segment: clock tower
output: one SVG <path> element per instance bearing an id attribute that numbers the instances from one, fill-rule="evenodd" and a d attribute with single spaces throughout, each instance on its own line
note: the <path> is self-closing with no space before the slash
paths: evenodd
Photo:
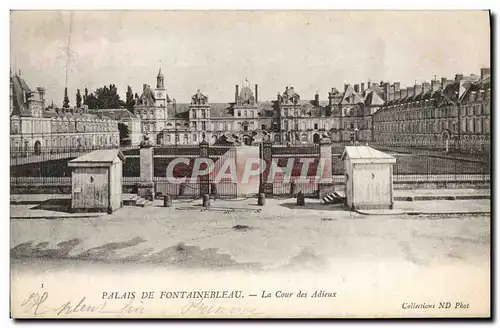
<path id="1" fill-rule="evenodd" d="M 155 95 L 155 106 L 157 107 L 161 107 L 166 108 L 167 104 L 167 93 L 164 84 L 164 77 L 161 70 L 161 66 L 159 72 L 157 76 L 157 82 L 154 97 Z"/>

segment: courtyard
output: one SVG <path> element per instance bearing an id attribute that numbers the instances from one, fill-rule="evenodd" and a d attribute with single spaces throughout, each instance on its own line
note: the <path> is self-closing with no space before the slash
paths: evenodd
<path id="1" fill-rule="evenodd" d="M 51 219 L 37 218 L 11 219 L 11 256 L 14 263 L 20 263 L 30 259 L 76 261 L 108 263 L 140 263 L 178 268 L 197 268 L 213 270 L 228 269 L 239 269 L 265 271 L 294 267 L 298 269 L 319 269 L 328 267 L 337 261 L 360 261 L 376 259 L 380 261 L 400 261 L 419 266 L 425 266 L 435 261 L 450 260 L 482 266 L 489 265 L 490 249 L 490 215 L 476 213 L 482 209 L 489 208 L 489 200 L 449 201 L 418 201 L 410 206 L 437 210 L 437 214 L 409 215 L 404 213 L 412 202 L 398 202 L 395 214 L 367 215 L 346 211 L 339 205 L 322 205 L 311 200 L 304 208 L 295 206 L 295 199 L 268 200 L 266 207 L 257 206 L 254 199 L 215 201 L 209 210 L 205 210 L 198 200 L 175 201 L 174 208 L 163 208 L 158 200 L 153 207 L 124 207 L 111 215 L 55 217 Z M 463 213 L 439 214 L 440 208 L 466 209 Z M 22 211 L 24 205 L 11 205 L 11 216 Z M 476 214 L 467 214 L 467 208 L 470 212 L 474 204 Z"/>

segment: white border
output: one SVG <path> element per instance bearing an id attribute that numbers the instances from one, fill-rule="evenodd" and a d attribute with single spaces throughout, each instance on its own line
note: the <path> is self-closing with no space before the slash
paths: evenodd
<path id="1" fill-rule="evenodd" d="M 7 118 L 8 96 L 8 85 L 7 80 L 9 65 L 9 9 L 194 9 L 198 10 L 205 9 L 306 9 L 310 10 L 327 9 L 384 9 L 423 10 L 428 9 L 439 10 L 462 9 L 491 9 L 496 16 L 495 20 L 498 25 L 499 1 L 458 0 L 450 1 L 422 0 L 409 2 L 397 1 L 359 1 L 353 0 L 336 3 L 316 0 L 301 1 L 289 0 L 285 1 L 253 0 L 242 3 L 234 1 L 221 1 L 221 0 L 206 2 L 202 0 L 195 0 L 159 1 L 143 0 L 139 1 L 127 0 L 116 2 L 97 0 L 76 1 L 60 0 L 44 1 L 42 6 L 38 1 L 16 0 L 18 1 L 3 1 L 0 6 L 4 9 L 0 12 L 2 27 L 0 35 L 2 39 L 2 70 L 4 78 L 0 79 L 0 97 L 5 117 L 1 122 L 4 126 L 0 130 L 5 135 L 0 138 L 0 143 L 3 158 L 7 158 L 9 146 L 9 122 Z M 5 226 L 1 230 L 4 244 L 1 275 L 3 286 L 2 291 L 9 291 L 9 254 L 7 250 L 10 249 L 9 238 L 10 231 L 9 212 L 9 185 L 7 160 L 1 162 L 2 180 L 0 184 L 2 206 L 0 207 Z M 8 327 L 15 323 L 8 318 L 9 302 L 9 295 L 5 292 L 1 300 L 2 320 Z M 110 322 L 87 322 L 79 325 L 98 327 Z M 253 322 L 260 325 L 278 324 L 276 322 L 260 322 Z M 498 113 L 494 107 L 495 117 L 495 126 L 498 126 Z M 493 32 L 495 45 L 498 43 L 498 33 Z M 135 326 L 142 326 L 147 322 L 131 322 Z M 170 325 L 182 325 L 181 321 L 167 323 Z M 29 326 L 36 324 L 36 322 L 23 323 Z M 494 94 L 494 100 L 498 99 L 495 87 Z M 497 239 L 497 235 L 495 231 L 491 238 Z M 123 325 L 123 322 L 115 322 L 115 324 Z M 73 322 L 58 323 L 66 325 Z M 207 322 L 194 323 L 199 325 Z M 52 324 L 52 322 L 45 322 L 45 324 Z M 456 322 L 449 322 L 450 326 Z M 346 324 L 336 322 L 334 324 Z M 430 324 L 438 324 L 436 321 Z M 492 312 L 499 312 L 492 309 Z"/>

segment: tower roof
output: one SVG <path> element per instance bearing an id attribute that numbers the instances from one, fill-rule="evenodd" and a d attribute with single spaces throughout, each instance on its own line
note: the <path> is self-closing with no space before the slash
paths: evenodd
<path id="1" fill-rule="evenodd" d="M 159 69 L 159 74 L 158 72 L 157 78 L 164 78 L 163 73 L 162 75 L 161 66 Z"/>

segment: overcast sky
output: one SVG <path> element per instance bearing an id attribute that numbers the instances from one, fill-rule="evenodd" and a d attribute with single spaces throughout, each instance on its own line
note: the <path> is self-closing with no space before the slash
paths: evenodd
<path id="1" fill-rule="evenodd" d="M 315 91 L 319 91 L 321 99 L 326 99 L 328 91 L 332 86 L 342 90 L 343 84 L 385 80 L 400 81 L 402 87 L 438 76 L 454 77 L 455 73 L 479 73 L 480 67 L 490 67 L 490 40 L 488 11 L 381 12 L 371 11 L 74 11 L 72 21 L 68 75 L 68 87 L 71 105 L 75 103 L 75 89 L 88 87 L 89 91 L 106 84 L 115 83 L 123 100 L 127 85 L 140 94 L 144 83 L 154 86 L 161 59 L 167 90 L 171 98 L 176 98 L 178 102 L 187 102 L 198 88 L 213 102 L 231 102 L 234 98 L 234 85 L 247 79 L 253 84 L 259 84 L 259 100 L 271 100 L 288 85 L 293 86 L 303 99 L 313 99 Z M 19 70 L 31 87 L 42 86 L 46 88 L 47 99 L 61 106 L 65 81 L 65 69 L 70 26 L 70 11 L 42 12 L 14 11 L 11 15 L 11 63 L 13 69 Z"/>

